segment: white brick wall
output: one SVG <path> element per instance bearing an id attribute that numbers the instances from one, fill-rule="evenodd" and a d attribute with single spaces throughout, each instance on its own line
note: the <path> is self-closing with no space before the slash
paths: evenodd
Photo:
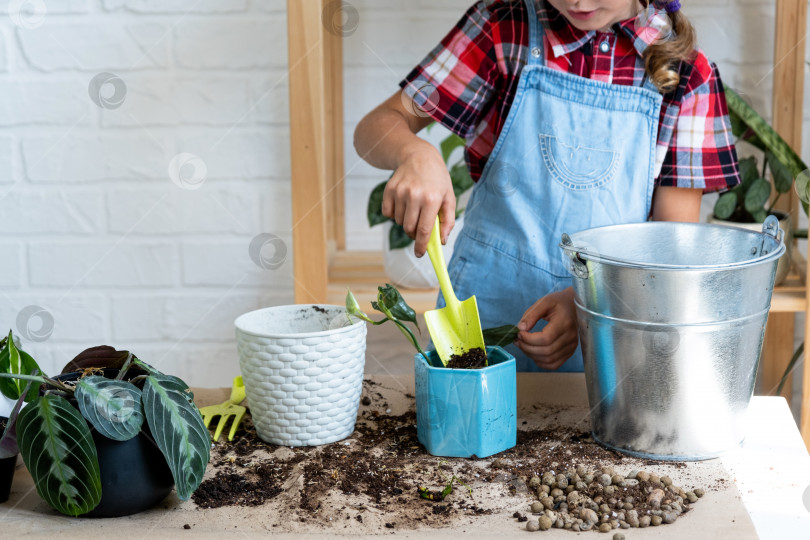
<path id="1" fill-rule="evenodd" d="M 292 303 L 292 254 L 275 270 L 260 270 L 247 252 L 252 238 L 261 233 L 276 234 L 291 246 L 290 174 L 285 0 L 46 0 L 47 13 L 37 21 L 8 13 L 9 0 L 0 0 L 0 249 L 0 329 L 11 327 L 20 333 L 38 330 L 39 318 L 18 327 L 17 316 L 28 306 L 41 306 L 53 319 L 53 332 L 45 341 L 27 342 L 27 349 L 52 373 L 83 348 L 103 343 L 129 349 L 198 385 L 225 385 L 238 370 L 231 322 L 240 313 L 263 306 Z M 350 146 L 355 125 L 368 110 L 396 90 L 398 82 L 459 18 L 472 0 L 349 0 L 361 17 L 356 31 L 344 39 L 348 244 L 353 250 L 379 247 L 382 231 L 366 227 L 365 209 L 368 190 L 388 175 L 362 162 Z M 725 80 L 745 92 L 755 107 L 770 114 L 774 0 L 703 0 L 685 5 L 700 33 L 702 46 L 719 65 Z M 197 189 L 185 189 L 170 179 L 169 164 L 181 152 L 201 157 L 207 172 Z M 108 84 L 93 101 L 90 94 L 91 79 L 104 72 L 117 76 L 127 88 L 122 102 Z M 445 132 L 436 128 L 429 139 L 440 140 Z M 805 156 L 810 157 L 810 137 L 805 138 Z"/>

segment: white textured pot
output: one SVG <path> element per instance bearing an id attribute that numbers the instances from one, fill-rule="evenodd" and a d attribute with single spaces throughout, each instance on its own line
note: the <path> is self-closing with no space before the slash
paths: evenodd
<path id="1" fill-rule="evenodd" d="M 779 220 L 779 226 L 782 230 L 784 234 L 784 242 L 786 249 L 785 253 L 779 260 L 777 267 L 774 286 L 780 285 L 784 281 L 790 270 L 793 239 L 793 232 L 791 220 L 789 215 L 779 212 L 772 212 Z M 742 223 L 717 219 L 711 213 L 708 218 L 709 223 L 742 228 L 758 232 L 762 231 L 762 223 Z"/>
<path id="2" fill-rule="evenodd" d="M 251 414 L 258 436 L 269 443 L 290 446 L 314 446 L 341 440 L 353 432 L 362 389 L 367 331 L 365 322 L 355 320 L 349 325 L 345 307 L 333 305 L 289 305 L 261 309 L 241 315 L 235 322 L 239 360 Z"/>
<path id="3" fill-rule="evenodd" d="M 383 250 L 385 271 L 392 284 L 401 288 L 437 288 L 439 284 L 428 255 L 426 253 L 422 258 L 417 258 L 414 253 L 412 244 L 404 248 L 396 249 L 391 249 L 389 242 L 389 232 L 394 222 L 389 221 L 384 224 Z M 463 216 L 459 216 L 456 220 L 455 225 L 448 238 L 447 244 L 443 246 L 444 261 L 449 262 L 455 241 L 463 225 Z"/>

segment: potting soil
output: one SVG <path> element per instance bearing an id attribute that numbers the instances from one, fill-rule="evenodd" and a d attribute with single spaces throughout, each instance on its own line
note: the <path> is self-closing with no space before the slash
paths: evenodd
<path id="1" fill-rule="evenodd" d="M 448 368 L 457 369 L 479 369 L 487 366 L 487 356 L 484 350 L 480 348 L 474 348 L 465 352 L 461 355 L 451 355 L 447 365 Z"/>
<path id="2" fill-rule="evenodd" d="M 572 527 L 578 516 L 568 496 L 578 482 L 588 481 L 579 487 L 581 494 L 606 522 L 615 521 L 614 527 L 622 526 L 616 518 L 630 496 L 632 509 L 640 516 L 650 516 L 650 526 L 663 523 L 663 513 L 676 514 L 667 503 L 674 502 L 679 493 L 663 484 L 662 478 L 670 475 L 686 494 L 726 488 L 726 479 L 690 475 L 686 465 L 638 460 L 601 447 L 590 438 L 588 422 L 581 409 L 559 406 L 521 412 L 517 446 L 487 459 L 440 458 L 427 454 L 417 439 L 413 396 L 407 393 L 395 401 L 408 409 L 393 411 L 388 396 L 399 391 L 366 379 L 355 432 L 348 439 L 319 447 L 283 447 L 262 442 L 257 436 L 248 417 L 232 442 L 215 443 L 205 481 L 192 497 L 199 508 L 268 506 L 279 512 L 278 530 L 298 530 L 289 523 L 339 530 L 352 529 L 362 523 L 362 530 L 438 528 L 472 524 L 483 515 L 503 514 L 504 531 L 522 528 L 547 514 L 536 505 L 541 502 L 560 522 L 552 521 L 552 526 L 564 526 L 561 502 L 569 508 Z M 702 504 L 681 496 L 677 520 L 689 519 L 690 507 Z M 607 492 L 599 478 L 607 472 L 609 478 L 623 482 Z M 648 502 L 652 490 L 663 489 L 663 500 Z M 599 530 L 596 522 L 591 530 Z"/>

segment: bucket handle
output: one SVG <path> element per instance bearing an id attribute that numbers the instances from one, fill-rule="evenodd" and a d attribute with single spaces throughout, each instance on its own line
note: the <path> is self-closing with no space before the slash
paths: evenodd
<path id="1" fill-rule="evenodd" d="M 776 240 L 778 246 L 783 242 L 784 233 L 779 226 L 779 222 L 775 215 L 768 215 L 763 224 L 762 231 L 763 235 L 767 235 Z M 763 237 L 760 249 L 760 255 L 767 255 L 769 252 L 766 247 L 766 238 Z"/>
<path id="2" fill-rule="evenodd" d="M 582 258 L 578 250 L 573 245 L 573 243 L 570 237 L 567 233 L 562 233 L 562 241 L 560 245 L 563 249 L 570 262 L 568 269 L 575 277 L 582 279 L 587 279 L 589 275 L 586 260 Z"/>

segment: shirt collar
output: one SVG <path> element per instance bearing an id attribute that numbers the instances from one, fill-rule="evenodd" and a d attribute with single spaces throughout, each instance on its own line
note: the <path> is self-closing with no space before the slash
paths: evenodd
<path id="1" fill-rule="evenodd" d="M 559 11 L 545 1 L 537 2 L 537 17 L 546 30 L 546 35 L 556 58 L 576 50 L 592 40 L 596 34 L 595 30 L 586 32 L 578 29 L 571 25 Z M 649 45 L 660 39 L 665 39 L 671 34 L 671 25 L 665 10 L 655 8 L 650 2 L 649 7 L 644 8 L 638 16 L 614 24 L 612 30 L 629 38 L 640 57 Z"/>

